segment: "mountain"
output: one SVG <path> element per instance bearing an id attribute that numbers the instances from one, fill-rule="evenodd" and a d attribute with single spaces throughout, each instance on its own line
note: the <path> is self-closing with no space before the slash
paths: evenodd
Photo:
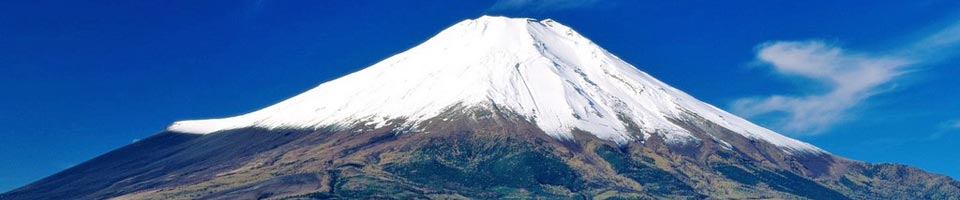
<path id="1" fill-rule="evenodd" d="M 0 199 L 354 199 L 387 198 L 408 199 L 511 198 L 538 197 L 552 199 L 703 199 L 707 198 L 820 199 L 960 199 L 960 181 L 897 164 L 871 164 L 838 157 L 807 143 L 791 139 L 698 100 L 654 78 L 611 54 L 570 28 L 555 21 L 483 16 L 453 25 L 422 44 L 352 74 L 336 79 L 267 108 L 230 118 L 175 122 L 162 132 L 10 192 L 0 194 Z"/>

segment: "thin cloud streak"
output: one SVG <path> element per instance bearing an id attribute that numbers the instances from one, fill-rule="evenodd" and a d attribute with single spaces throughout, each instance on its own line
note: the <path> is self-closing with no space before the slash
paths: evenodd
<path id="1" fill-rule="evenodd" d="M 942 138 L 945 134 L 950 133 L 957 132 L 960 128 L 960 119 L 955 119 L 953 120 L 949 120 L 939 124 L 939 130 L 935 132 L 925 139 L 930 140 L 938 140 Z"/>
<path id="2" fill-rule="evenodd" d="M 761 44 L 757 48 L 756 60 L 770 67 L 779 75 L 804 78 L 830 88 L 825 92 L 796 95 L 772 95 L 764 97 L 751 97 L 738 99 L 731 104 L 733 112 L 749 118 L 775 113 L 783 115 L 776 118 L 774 124 L 790 135 L 814 135 L 824 133 L 834 125 L 850 118 L 850 111 L 871 97 L 888 91 L 882 87 L 895 81 L 897 77 L 907 73 L 915 67 L 929 64 L 946 57 L 953 56 L 956 47 L 960 40 L 960 22 L 954 24 L 894 50 L 887 54 L 867 52 L 854 52 L 819 40 L 801 41 L 778 41 Z"/>

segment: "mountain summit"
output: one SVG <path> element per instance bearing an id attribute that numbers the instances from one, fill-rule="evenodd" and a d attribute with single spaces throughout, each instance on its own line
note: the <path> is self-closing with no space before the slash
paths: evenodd
<path id="1" fill-rule="evenodd" d="M 357 124 L 371 124 L 380 128 L 393 120 L 402 119 L 402 127 L 416 128 L 419 123 L 438 116 L 453 106 L 497 108 L 512 111 L 532 121 L 546 133 L 559 139 L 573 139 L 571 131 L 577 129 L 590 133 L 599 138 L 620 143 L 646 139 L 652 134 L 659 134 L 670 143 L 684 143 L 699 140 L 691 132 L 670 121 L 688 116 L 697 116 L 747 137 L 771 143 L 788 151 L 815 153 L 823 151 L 811 145 L 785 137 L 700 101 L 656 79 L 618 58 L 568 27 L 550 19 L 539 21 L 533 19 L 484 16 L 474 20 L 466 20 L 450 27 L 422 44 L 355 73 L 323 84 L 302 94 L 261 110 L 232 118 L 176 122 L 167 129 L 176 132 L 205 134 L 218 131 L 249 127 L 278 128 L 295 128 L 350 127 Z"/>
<path id="2" fill-rule="evenodd" d="M 236 117 L 175 122 L 162 132 L 23 187 L 0 195 L 0 199 L 479 199 L 498 198 L 599 199 L 747 199 L 960 199 L 960 181 L 897 164 L 872 164 L 840 158 L 811 145 L 781 135 L 698 100 L 638 70 L 566 26 L 552 20 L 485 16 L 456 23 L 422 44 L 359 71 L 321 85 L 269 107 Z"/>

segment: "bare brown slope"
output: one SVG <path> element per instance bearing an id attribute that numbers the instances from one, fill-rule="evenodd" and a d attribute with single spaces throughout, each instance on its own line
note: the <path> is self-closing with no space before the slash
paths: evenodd
<path id="1" fill-rule="evenodd" d="M 337 131 L 322 130 L 314 131 L 243 129 L 204 135 L 163 133 L 109 153 L 40 181 L 1 195 L 0 199 L 268 199 L 389 198 L 498 198 L 536 196 L 561 199 L 598 198 L 674 198 L 687 199 L 716 198 L 857 199 L 958 199 L 960 184 L 949 178 L 898 165 L 874 165 L 848 160 L 825 154 L 788 154 L 765 142 L 749 139 L 693 116 L 673 120 L 702 140 L 685 144 L 666 144 L 658 135 L 627 144 L 615 144 L 592 137 L 590 133 L 576 132 L 574 139 L 562 140 L 549 137 L 527 120 L 492 105 L 492 109 L 451 109 L 444 115 L 423 123 L 419 130 L 406 130 L 391 126 L 379 128 L 356 126 Z M 714 138 L 729 142 L 726 146 Z"/>

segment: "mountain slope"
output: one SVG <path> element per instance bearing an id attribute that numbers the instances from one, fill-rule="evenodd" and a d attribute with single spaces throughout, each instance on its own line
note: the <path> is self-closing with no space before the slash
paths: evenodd
<path id="1" fill-rule="evenodd" d="M 413 127 L 423 120 L 437 116 L 445 109 L 455 105 L 477 105 L 492 104 L 508 109 L 534 121 L 542 130 L 555 137 L 569 139 L 573 128 L 589 132 L 600 138 L 622 143 L 643 138 L 627 134 L 627 125 L 617 116 L 628 116 L 627 122 L 635 124 L 645 138 L 654 132 L 661 133 L 672 142 L 682 143 L 698 139 L 668 120 L 686 112 L 692 112 L 710 121 L 749 137 L 767 141 L 791 151 L 821 152 L 817 147 L 785 137 L 702 102 L 644 73 L 601 48 L 568 27 L 551 20 L 515 19 L 485 16 L 475 20 L 467 20 L 454 25 L 424 43 L 360 71 L 329 82 L 275 105 L 245 115 L 223 119 L 176 122 L 169 128 L 172 132 L 203 133 L 246 127 L 281 128 L 315 128 L 329 126 L 347 126 L 357 123 L 375 124 L 382 127 L 390 119 L 406 119 L 404 126 Z"/>
<path id="2" fill-rule="evenodd" d="M 842 199 L 960 199 L 960 183 L 945 176 L 930 174 L 911 167 L 891 164 L 875 165 L 837 157 L 806 143 L 785 137 L 700 101 L 643 73 L 565 26 L 551 20 L 517 19 L 485 16 L 455 24 L 424 43 L 360 71 L 326 83 L 297 96 L 255 112 L 231 118 L 176 122 L 163 132 L 18 189 L 0 195 L 0 199 L 208 199 L 503 198 L 536 196 L 555 199 L 658 198 L 700 199 L 711 198 Z"/>

